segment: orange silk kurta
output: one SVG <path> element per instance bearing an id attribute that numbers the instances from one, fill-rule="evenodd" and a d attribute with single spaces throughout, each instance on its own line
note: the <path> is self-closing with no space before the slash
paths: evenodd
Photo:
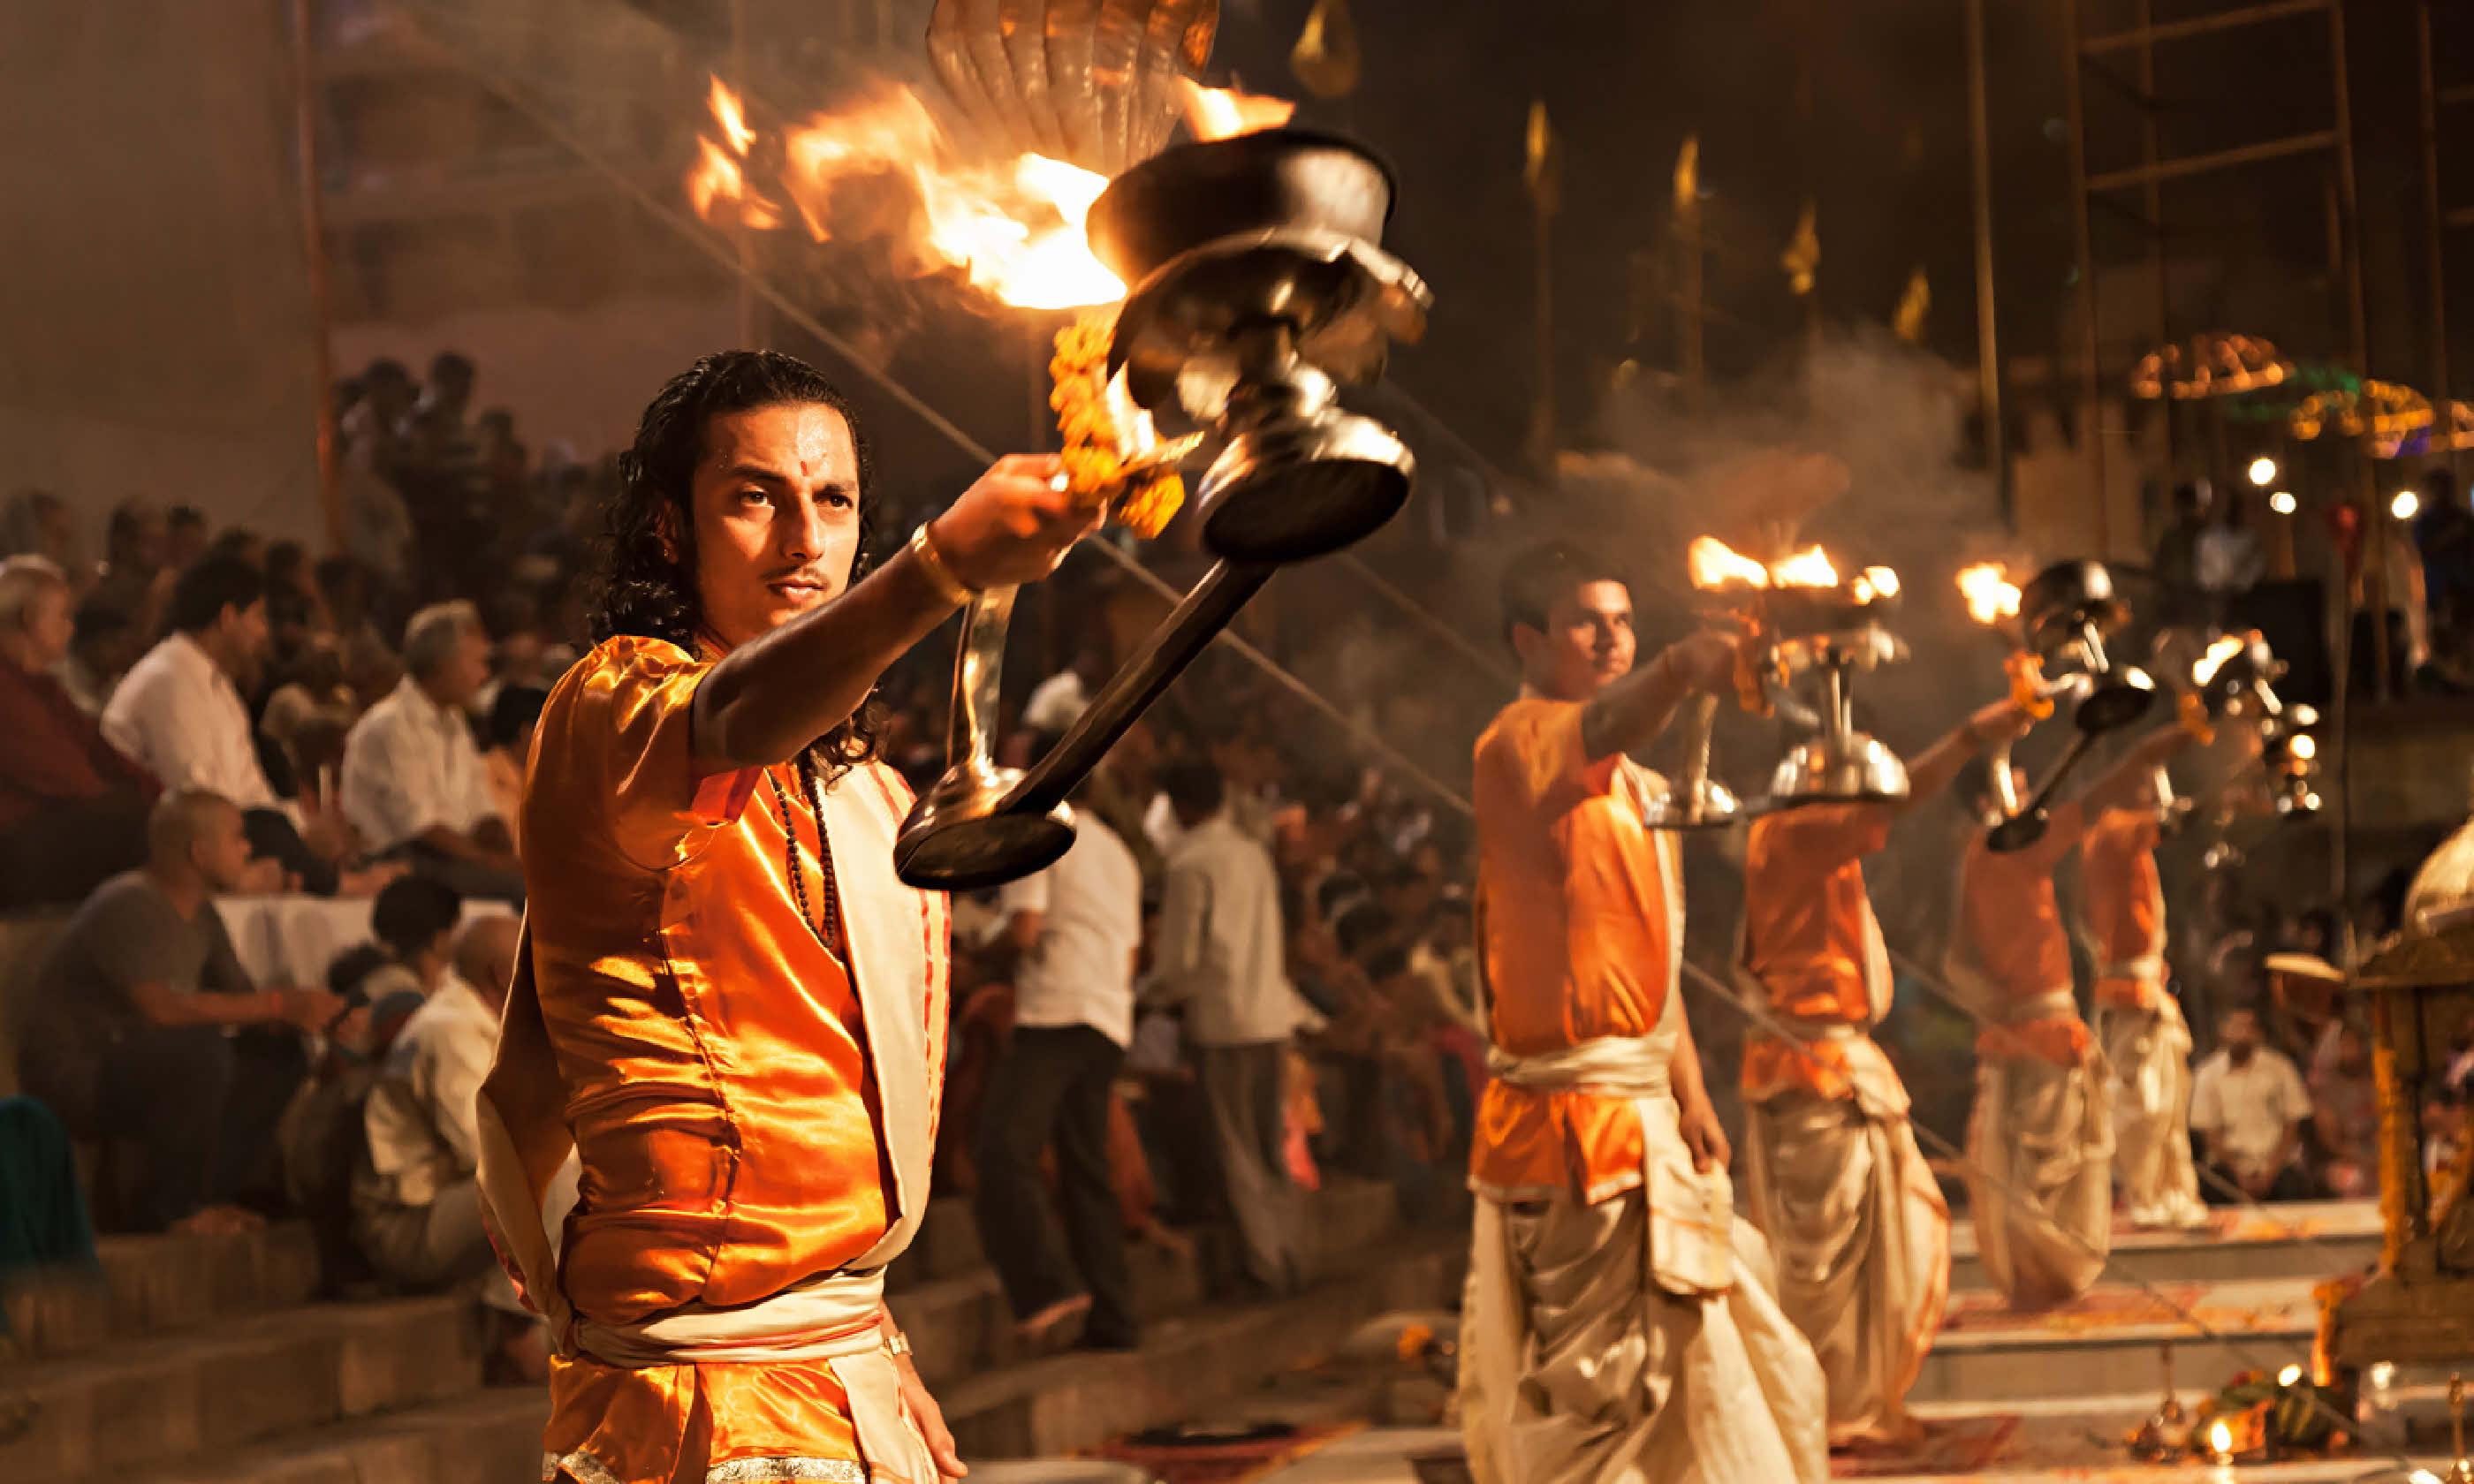
<path id="1" fill-rule="evenodd" d="M 1891 819 L 1887 809 L 1866 804 L 1811 805 L 1764 815 L 1751 826 L 1745 868 L 1744 969 L 1762 988 L 1775 1014 L 1789 1021 L 1870 1027 L 1881 1010 L 1874 1002 L 1878 935 L 1860 861 L 1887 844 Z M 1842 1044 L 1824 1039 L 1792 1045 L 1762 1034 L 1746 1044 L 1741 1083 L 1749 1094 L 1765 1095 L 1795 1087 L 1828 1098 L 1852 1095 Z"/>
<path id="2" fill-rule="evenodd" d="M 603 644 L 564 677 L 546 702 L 536 737 L 522 821 L 534 974 L 582 1172 L 559 1256 L 559 1284 L 580 1320 L 624 1325 L 686 1305 L 742 1306 L 855 1262 L 887 1234 L 893 1214 L 889 1155 L 879 1136 L 880 1097 L 853 978 L 803 916 L 787 869 L 784 801 L 798 843 L 810 918 L 822 918 L 826 890 L 816 824 L 791 767 L 751 771 L 699 778 L 689 735 L 693 690 L 712 665 L 664 641 L 623 637 Z M 673 1365 L 630 1370 L 585 1357 L 554 1361 L 546 1449 L 571 1472 L 665 1484 L 689 1445 L 711 1461 L 804 1458 L 819 1469 L 860 1458 L 841 1386 L 825 1363 Z M 942 899 L 920 895 L 915 931 L 928 938 L 929 983 L 901 992 L 927 1025 L 927 1087 L 937 1085 L 943 1048 Z M 835 783 L 898 821 L 908 799 L 888 770 L 867 765 Z"/>
<path id="3" fill-rule="evenodd" d="M 1998 1017 L 2019 1004 L 2052 993 L 2070 993 L 2075 985 L 2068 936 L 2058 909 L 2051 873 L 2080 839 L 2084 828 L 2082 811 L 2075 802 L 2053 807 L 2046 833 L 2027 849 L 2006 853 L 1992 851 L 1982 831 L 1971 841 L 1961 871 L 1958 957 L 1996 999 L 1988 1008 Z M 2042 1016 L 1986 1028 L 1978 1040 L 1978 1055 L 2034 1055 L 2062 1065 L 2077 1065 L 2090 1041 L 2085 1026 L 2074 1010 L 2067 1016 Z"/>
<path id="4" fill-rule="evenodd" d="M 2098 967 L 2094 994 L 2097 1004 L 2148 1009 L 2162 983 L 2165 935 L 2163 892 L 2153 853 L 2162 834 L 2152 809 L 2111 809 L 2089 827 L 2081 845 L 2080 892 L 2086 933 Z"/>
<path id="5" fill-rule="evenodd" d="M 1478 835 L 1482 936 L 1494 1045 L 1515 1057 L 1551 1052 L 1599 1037 L 1644 1038 L 1655 1028 L 1671 987 L 1670 890 L 1657 842 L 1643 824 L 1640 774 L 1618 757 L 1589 759 L 1581 735 L 1582 705 L 1523 697 L 1501 711 L 1476 745 L 1472 794 Z M 1639 1117 L 1631 1100 L 1579 1089 L 1524 1089 L 1498 1078 L 1489 1085 L 1478 1112 L 1471 1158 L 1472 1186 L 1499 1201 L 1568 1193 L 1594 1203 L 1639 1184 L 1644 1156 Z"/>

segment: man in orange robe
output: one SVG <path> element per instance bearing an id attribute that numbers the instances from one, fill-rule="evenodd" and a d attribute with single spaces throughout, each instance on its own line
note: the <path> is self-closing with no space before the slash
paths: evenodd
<path id="1" fill-rule="evenodd" d="M 2015 1309 L 2051 1306 L 2074 1299 L 2094 1282 L 2109 1256 L 2111 1235 L 2112 1072 L 2079 1014 L 2069 940 L 2056 902 L 2051 872 L 2084 836 L 2087 819 L 2131 794 L 2151 769 L 2194 741 L 2193 733 L 2178 724 L 2150 733 L 2077 801 L 2055 805 L 2044 834 L 2026 849 L 2005 853 L 1991 850 L 1988 829 L 1973 838 L 1961 865 L 1959 904 L 1948 968 L 1953 985 L 1977 997 L 1990 1022 L 1977 1041 L 1977 1090 L 1967 1141 L 1970 1205 L 1978 1250 L 1988 1275 Z M 1962 772 L 1961 789 L 1980 817 L 1998 823 L 2001 811 L 1990 771 L 1979 761 Z M 2012 775 L 2012 793 L 2024 793 L 2024 778 Z"/>
<path id="2" fill-rule="evenodd" d="M 1749 1119 L 1748 1179 L 1753 1215 L 1778 1257 L 1780 1305 L 1812 1344 L 1826 1377 L 1831 1445 L 1902 1439 L 1914 1431 L 1903 1405 L 1940 1323 L 1949 1286 L 1948 1208 L 1909 1128 L 1904 1086 L 1868 1031 L 1889 1012 L 1892 986 L 1886 951 L 1867 893 L 1861 860 L 1886 844 L 1894 818 L 1946 787 L 1966 759 L 2026 730 L 2027 716 L 2015 703 L 1985 707 L 1908 765 L 1910 793 L 1904 802 L 1814 805 L 1768 813 L 1752 823 L 1747 850 L 1742 967 L 1789 1035 L 1758 1034 L 1747 1042 L 1741 1077 Z"/>
<path id="3" fill-rule="evenodd" d="M 1047 457 L 1005 458 L 875 571 L 862 562 L 871 491 L 861 432 L 837 393 L 802 362 L 771 352 L 726 352 L 673 378 L 646 411 L 608 514 L 613 544 L 594 620 L 600 643 L 555 686 L 537 730 L 523 815 L 529 939 L 481 1098 L 482 1188 L 493 1235 L 554 1337 L 544 1479 L 585 1484 L 706 1484 L 759 1479 L 931 1481 L 963 1472 L 949 1434 L 883 1308 L 881 1270 L 907 1245 L 926 1208 L 946 1018 L 946 903 L 895 879 L 889 851 L 909 798 L 877 756 L 867 696 L 883 668 L 948 616 L 967 589 L 1036 580 L 1086 528 Z M 580 1162 L 577 1201 L 560 1232 L 544 1231 L 541 1198 L 570 1150 Z"/>
<path id="4" fill-rule="evenodd" d="M 1462 1335 L 1462 1416 L 1472 1472 L 1481 1484 L 1695 1480 L 1708 1484 L 1772 1484 L 1827 1477 L 1821 1376 L 1809 1348 L 1776 1306 L 1760 1236 L 1733 1216 L 1726 1140 L 1710 1103 L 1676 984 L 1684 924 L 1674 837 L 1647 829 L 1642 806 L 1665 785 L 1622 754 L 1655 737 L 1688 695 L 1733 684 L 1734 642 L 1706 633 L 1680 641 L 1636 672 L 1630 597 L 1622 579 L 1589 554 L 1557 543 L 1519 556 L 1504 574 L 1506 632 L 1522 663 L 1524 692 L 1496 717 L 1476 747 L 1473 795 L 1479 846 L 1479 939 L 1492 1003 L 1492 1081 L 1478 1111 L 1471 1160 L 1476 1220 Z"/>
<path id="5" fill-rule="evenodd" d="M 2161 835 L 2155 789 L 2143 781 L 2124 806 L 2108 809 L 2090 826 L 2080 850 L 2082 935 L 2098 964 L 2094 994 L 2098 1032 L 2113 1072 L 2115 1167 L 2123 1207 L 2134 1225 L 2151 1228 L 2194 1228 L 2210 1220 L 2199 1191 L 2189 1141 L 2192 1034 L 2167 980 L 2164 896 L 2153 853 Z"/>

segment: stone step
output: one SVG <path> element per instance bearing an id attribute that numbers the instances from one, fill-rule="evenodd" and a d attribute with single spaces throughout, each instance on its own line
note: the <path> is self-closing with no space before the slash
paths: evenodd
<path id="1" fill-rule="evenodd" d="M 314 1427 L 266 1443 L 118 1475 L 140 1484 L 526 1484 L 539 1477 L 548 1402 L 546 1392 L 536 1388 L 501 1388 L 476 1392 L 380 1415 Z"/>
<path id="2" fill-rule="evenodd" d="M 981 1262 L 953 1276 L 922 1280 L 918 1275 L 939 1270 L 965 1250 L 948 1202 L 934 1202 L 920 1233 L 923 1240 L 935 1231 L 944 1250 L 912 1270 L 912 1282 L 895 1288 L 888 1274 L 888 1304 L 912 1344 L 922 1377 L 935 1384 L 1029 1360 L 993 1269 Z M 1396 1196 L 1387 1184 L 1337 1178 L 1306 1197 L 1303 1262 L 1309 1281 L 1352 1272 L 1378 1257 L 1398 1224 Z M 1129 1244 L 1128 1256 L 1138 1315 L 1146 1324 L 1195 1308 L 1210 1296 L 1228 1294 L 1239 1280 L 1241 1261 L 1234 1229 L 1216 1227 L 1179 1233 L 1189 1246 L 1184 1252 L 1148 1241 Z M 982 1251 L 965 1204 L 959 1212 L 971 1255 Z"/>
<path id="3" fill-rule="evenodd" d="M 2321 1279 L 2364 1270 L 2378 1260 L 2381 1239 L 2380 1217 L 2374 1202 L 2291 1203 L 2248 1211 L 2215 1210 L 2209 1227 L 2189 1233 L 2116 1230 L 2105 1281 L 2163 1282 L 2301 1278 Z M 1986 1290 L 1991 1286 L 1977 1254 L 1972 1223 L 1962 1218 L 1953 1224 L 1953 1292 Z"/>
<path id="4" fill-rule="evenodd" d="M 2249 1280 L 2224 1282 L 2163 1284 L 2163 1297 L 2136 1287 L 2100 1285 L 2071 1304 L 2037 1313 L 2012 1313 L 1991 1294 L 1957 1294 L 1909 1398 L 1916 1402 L 1963 1402 L 1989 1407 L 2036 1399 L 2111 1396 L 2161 1377 L 2160 1346 L 2170 1340 L 2176 1385 L 2185 1393 L 2218 1390 L 2241 1371 L 2307 1363 L 2318 1314 L 2308 1280 Z M 2202 1331 L 2166 1303 L 2169 1299 L 2208 1328 Z"/>
<path id="5" fill-rule="evenodd" d="M 1063 1354 L 976 1376 L 943 1389 L 939 1401 L 966 1457 L 1017 1458 L 1069 1453 L 1131 1431 L 1186 1419 L 1247 1392 L 1267 1377 L 1335 1351 L 1364 1322 L 1389 1310 L 1431 1307 L 1456 1299 L 1467 1251 L 1465 1235 L 1436 1233 L 1387 1242 L 1354 1276 L 1330 1279 L 1286 1300 L 1262 1304 L 1210 1306 L 1152 1327 L 1137 1352 Z"/>
<path id="6" fill-rule="evenodd" d="M 180 1330 L 222 1317 L 286 1308 L 305 1303 L 318 1287 L 318 1260 L 314 1238 L 303 1222 L 276 1222 L 256 1232 L 228 1235 L 162 1234 L 104 1236 L 98 1243 L 99 1272 L 53 1270 L 24 1275 L 0 1287 L 0 1306 L 24 1356 L 62 1356 L 91 1352 L 115 1339 Z"/>
<path id="7" fill-rule="evenodd" d="M 102 1470 L 124 1475 L 129 1470 L 231 1448 L 326 1424 L 456 1396 L 480 1385 L 483 1355 L 480 1314 L 470 1299 L 443 1297 L 358 1303 L 329 1303 L 226 1320 L 189 1332 L 117 1342 L 101 1352 L 65 1359 L 35 1359 L 0 1369 L 0 1392 L 35 1404 L 27 1430 L 0 1446 L 0 1479 L 75 1479 Z"/>

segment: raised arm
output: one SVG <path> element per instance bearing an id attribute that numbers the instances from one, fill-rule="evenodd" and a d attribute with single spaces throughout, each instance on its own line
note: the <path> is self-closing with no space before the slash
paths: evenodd
<path id="1" fill-rule="evenodd" d="M 975 591 L 1018 585 L 1048 576 L 1078 539 L 1097 527 L 1100 517 L 1052 483 L 1062 466 L 1053 455 L 1008 455 L 997 461 L 954 505 L 928 524 L 929 559 L 908 548 L 831 601 L 732 651 L 697 684 L 692 727 L 697 763 L 710 774 L 786 761 L 854 713 L 889 664 L 938 626 L 958 605 L 953 584 Z"/>
<path id="2" fill-rule="evenodd" d="M 2015 701 L 2006 698 L 1976 711 L 1956 729 L 1907 763 L 1909 790 L 1905 801 L 1885 807 L 1898 811 L 1910 809 L 1946 788 L 1968 759 L 2000 743 L 2025 735 L 2033 720 Z"/>
<path id="3" fill-rule="evenodd" d="M 1663 730 L 1679 706 L 1697 691 L 1720 692 L 1731 685 L 1738 660 L 1739 641 L 1734 635 L 1701 631 L 1682 638 L 1629 674 L 1605 686 L 1583 709 L 1581 732 L 1583 744 L 1592 760 L 1629 752 L 1652 741 Z"/>
<path id="4" fill-rule="evenodd" d="M 2197 735 L 2187 726 L 2178 721 L 2151 731 L 2089 786 L 2080 799 L 2083 813 L 2091 819 L 2111 807 L 2122 805 L 2132 799 L 2153 769 L 2195 744 Z"/>

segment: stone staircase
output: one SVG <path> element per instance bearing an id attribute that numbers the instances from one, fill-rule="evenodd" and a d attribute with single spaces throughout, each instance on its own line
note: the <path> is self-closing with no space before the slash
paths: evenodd
<path id="1" fill-rule="evenodd" d="M 321 1303 L 310 1233 L 294 1223 L 239 1237 L 124 1236 L 104 1239 L 99 1275 L 45 1275 L 2 1294 L 18 1352 L 0 1367 L 0 1412 L 13 1397 L 36 1404 L 25 1429 L 0 1446 L 0 1480 L 282 1481 L 286 1484 L 499 1484 L 538 1478 L 546 1398 L 538 1389 L 483 1387 L 483 1329 L 472 1305 L 452 1297 Z M 1066 1452 L 1241 1395 L 1266 1377 L 1327 1352 L 1363 1321 L 1386 1309 L 1434 1306 L 1455 1292 L 1465 1235 L 1401 1230 L 1390 1186 L 1337 1180 L 1312 1200 L 1312 1280 L 1306 1292 L 1276 1303 L 1221 1304 L 1236 1266 L 1232 1233 L 1197 1231 L 1191 1253 L 1146 1245 L 1132 1252 L 1138 1303 L 1149 1328 L 1139 1352 L 1024 1354 L 965 1205 L 936 1201 L 914 1247 L 888 1276 L 889 1301 L 968 1457 L 998 1458 Z"/>

